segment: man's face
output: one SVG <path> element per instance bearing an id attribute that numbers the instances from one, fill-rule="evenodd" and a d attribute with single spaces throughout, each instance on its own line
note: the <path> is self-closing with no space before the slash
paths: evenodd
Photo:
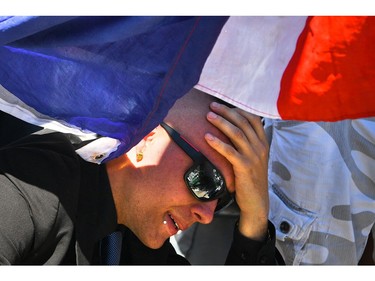
<path id="1" fill-rule="evenodd" d="M 145 244 L 151 248 L 158 248 L 162 246 L 166 239 L 175 234 L 180 230 L 184 230 L 191 226 L 195 222 L 206 224 L 212 221 L 215 209 L 217 204 L 217 200 L 205 202 L 200 201 L 194 197 L 184 182 L 184 174 L 193 163 L 192 159 L 171 140 L 164 130 L 161 127 L 157 135 L 147 148 L 144 155 L 150 159 L 158 159 L 158 163 L 142 166 L 137 174 L 139 178 L 138 184 L 129 191 L 126 196 L 126 224 L 140 239 Z"/>

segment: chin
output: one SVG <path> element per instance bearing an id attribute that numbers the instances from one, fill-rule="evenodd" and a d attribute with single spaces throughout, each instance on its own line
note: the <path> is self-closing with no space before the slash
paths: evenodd
<path id="1" fill-rule="evenodd" d="M 158 241 L 154 240 L 152 241 L 147 241 L 143 243 L 147 246 L 147 247 L 152 249 L 155 250 L 156 250 L 162 247 L 166 241 L 167 240 L 162 241 Z"/>
<path id="2" fill-rule="evenodd" d="M 159 236 L 160 237 L 152 237 L 154 238 L 146 237 L 139 237 L 139 238 L 144 245 L 151 249 L 155 250 L 160 248 L 166 243 L 167 239 L 163 238 Z"/>

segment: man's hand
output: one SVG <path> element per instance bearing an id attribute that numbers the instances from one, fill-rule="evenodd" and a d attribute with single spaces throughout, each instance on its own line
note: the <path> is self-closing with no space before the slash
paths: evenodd
<path id="1" fill-rule="evenodd" d="M 222 155 L 232 164 L 235 178 L 235 197 L 240 210 L 239 231 L 246 237 L 256 240 L 263 240 L 267 232 L 269 206 L 268 183 L 268 166 L 269 146 L 260 117 L 237 108 L 231 108 L 214 102 L 210 105 L 213 112 L 208 112 L 207 119 L 230 139 L 233 145 L 228 144 L 211 135 L 207 134 L 206 139 L 209 145 Z"/>

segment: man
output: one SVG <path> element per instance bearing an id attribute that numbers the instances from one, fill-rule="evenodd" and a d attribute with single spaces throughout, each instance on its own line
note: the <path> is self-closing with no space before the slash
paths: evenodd
<path id="1" fill-rule="evenodd" d="M 188 264 L 184 257 L 178 256 L 169 242 L 169 237 L 197 222 L 207 224 L 211 222 L 216 211 L 228 204 L 233 196 L 240 210 L 240 217 L 234 228 L 233 242 L 227 258 L 226 264 L 274 264 L 275 229 L 268 219 L 269 204 L 267 181 L 268 144 L 260 119 L 252 114 L 214 102 L 214 98 L 194 89 L 175 103 L 162 123 L 125 154 L 102 165 L 89 163 L 79 158 L 70 140 L 60 133 L 35 134 L 3 147 L 0 151 L 0 216 L 0 264 L 106 264 L 107 238 L 120 237 L 121 254 L 115 263 L 126 264 Z"/>

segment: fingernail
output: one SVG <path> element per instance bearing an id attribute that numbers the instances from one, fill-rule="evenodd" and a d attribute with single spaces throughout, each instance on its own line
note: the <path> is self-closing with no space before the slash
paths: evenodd
<path id="1" fill-rule="evenodd" d="M 208 115 L 209 120 L 210 119 L 214 119 L 217 118 L 217 114 L 216 114 L 213 112 L 209 112 Z"/>
<path id="2" fill-rule="evenodd" d="M 210 133 L 207 133 L 205 136 L 207 140 L 212 141 L 214 140 L 213 134 L 212 136 Z"/>
<path id="3" fill-rule="evenodd" d="M 212 102 L 211 105 L 213 108 L 219 108 L 220 106 L 220 104 L 216 102 Z"/>

